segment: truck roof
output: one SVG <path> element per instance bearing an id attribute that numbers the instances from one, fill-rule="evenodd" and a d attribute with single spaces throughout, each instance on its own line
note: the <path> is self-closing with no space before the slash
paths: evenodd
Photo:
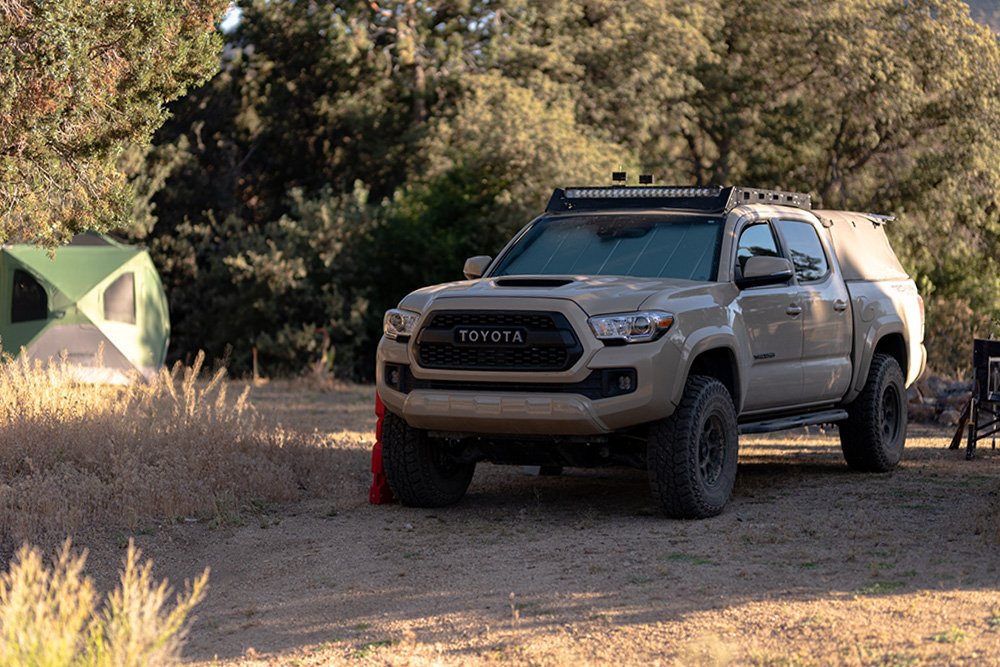
<path id="1" fill-rule="evenodd" d="M 723 214 L 738 206 L 752 204 L 787 206 L 812 211 L 810 194 L 735 186 L 721 187 L 716 186 L 700 187 L 643 185 L 637 186 L 615 185 L 556 188 L 545 209 L 548 213 L 631 209 L 651 211 L 656 209 L 714 214 Z M 885 217 L 849 211 L 812 210 L 829 231 L 845 280 L 907 280 L 907 274 L 892 250 L 884 230 Z"/>

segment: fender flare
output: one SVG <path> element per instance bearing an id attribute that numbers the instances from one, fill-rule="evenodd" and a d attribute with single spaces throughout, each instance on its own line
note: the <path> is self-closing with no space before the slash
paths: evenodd
<path id="1" fill-rule="evenodd" d="M 728 326 L 717 326 L 699 330 L 685 341 L 681 357 L 680 372 L 675 375 L 669 398 L 672 404 L 676 406 L 680 403 L 692 364 L 702 353 L 717 349 L 724 349 L 731 353 L 734 360 L 734 383 L 738 391 L 738 396 L 734 397 L 737 414 L 741 411 L 746 391 L 747 378 L 740 365 L 739 360 L 748 357 L 750 348 L 747 341 L 740 341 L 740 337 Z"/>
<path id="2" fill-rule="evenodd" d="M 856 375 L 849 400 L 853 400 L 864 388 L 870 368 L 875 348 L 882 339 L 889 335 L 898 334 L 906 338 L 902 320 L 897 317 L 887 315 L 873 321 L 866 332 L 856 367 Z"/>

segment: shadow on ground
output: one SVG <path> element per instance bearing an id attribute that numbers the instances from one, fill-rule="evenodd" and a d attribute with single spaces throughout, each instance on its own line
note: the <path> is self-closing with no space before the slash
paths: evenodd
<path id="1" fill-rule="evenodd" d="M 721 517 L 695 523 L 663 519 L 650 500 L 644 472 L 625 470 L 569 470 L 561 477 L 528 477 L 518 468 L 481 465 L 466 500 L 455 507 L 431 510 L 366 505 L 368 449 L 354 449 L 340 454 L 344 472 L 334 505 L 322 499 L 279 508 L 271 522 L 212 530 L 201 525 L 185 530 L 184 535 L 147 538 L 146 551 L 158 561 L 157 572 L 178 582 L 211 565 L 211 591 L 193 630 L 187 655 L 196 659 L 239 657 L 251 646 L 258 652 L 282 652 L 327 642 L 370 642 L 395 637 L 404 627 L 422 642 L 434 642 L 516 622 L 521 631 L 554 631 L 564 625 L 613 619 L 616 624 L 669 622 L 700 612 L 764 600 L 802 600 L 949 590 L 994 590 L 998 586 L 996 493 L 1000 482 L 1000 457 L 988 452 L 972 463 L 943 448 L 944 439 L 919 439 L 898 471 L 885 475 L 854 474 L 843 465 L 835 439 L 825 435 L 753 440 L 745 447 L 732 503 Z M 182 557 L 177 555 L 177 539 L 184 541 Z"/>

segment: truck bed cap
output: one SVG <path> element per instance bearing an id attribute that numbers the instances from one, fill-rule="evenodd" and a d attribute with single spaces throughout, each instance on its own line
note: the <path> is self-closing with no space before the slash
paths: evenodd
<path id="1" fill-rule="evenodd" d="M 829 230 L 842 271 L 845 280 L 904 280 L 909 279 L 906 272 L 891 249 L 884 228 L 883 221 L 862 213 L 825 210 L 812 211 Z"/>

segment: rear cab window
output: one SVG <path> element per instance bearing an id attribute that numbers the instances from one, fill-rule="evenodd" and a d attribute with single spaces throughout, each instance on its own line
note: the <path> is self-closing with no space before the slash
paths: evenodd
<path id="1" fill-rule="evenodd" d="M 786 246 L 795 269 L 796 279 L 801 283 L 805 283 L 821 281 L 830 274 L 830 266 L 825 251 L 814 226 L 808 222 L 793 220 L 778 220 L 777 225 Z"/>

